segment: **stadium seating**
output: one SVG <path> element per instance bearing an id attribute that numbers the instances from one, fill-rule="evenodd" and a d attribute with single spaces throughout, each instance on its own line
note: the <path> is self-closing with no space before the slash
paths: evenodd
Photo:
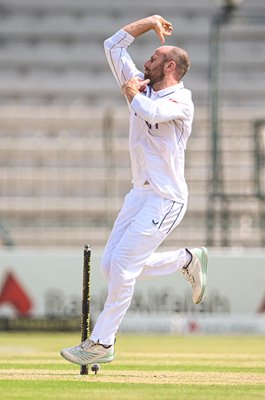
<path id="1" fill-rule="evenodd" d="M 106 0 L 47 0 L 43 2 L 31 0 L 0 0 L 0 167 L 0 215 L 18 245 L 44 246 L 79 245 L 89 241 L 93 246 L 103 246 L 125 193 L 130 187 L 130 171 L 127 145 L 128 115 L 125 102 L 107 66 L 102 45 L 104 39 L 127 22 L 153 13 L 162 14 L 174 23 L 174 38 L 168 42 L 188 49 L 192 64 L 191 71 L 185 79 L 185 85 L 192 89 L 196 110 L 193 133 L 188 145 L 186 167 L 190 196 L 188 212 L 180 227 L 166 242 L 166 246 L 198 245 L 208 240 L 208 216 L 209 200 L 208 193 L 211 189 L 211 166 L 212 158 L 209 101 L 209 42 L 213 15 L 219 11 L 222 1 L 203 0 L 199 1 L 155 0 L 142 1 Z M 220 61 L 221 111 L 220 115 L 223 187 L 224 193 L 249 197 L 229 199 L 229 244 L 237 246 L 257 246 L 260 242 L 260 200 L 255 197 L 255 164 L 253 130 L 254 122 L 264 117 L 265 82 L 265 33 L 264 24 L 250 22 L 248 17 L 265 15 L 265 5 L 263 0 L 254 0 L 242 4 L 241 20 L 221 28 Z M 153 33 L 149 33 L 136 41 L 131 48 L 131 54 L 139 68 L 158 45 Z M 220 226 L 215 233 L 217 245 L 224 245 Z"/>

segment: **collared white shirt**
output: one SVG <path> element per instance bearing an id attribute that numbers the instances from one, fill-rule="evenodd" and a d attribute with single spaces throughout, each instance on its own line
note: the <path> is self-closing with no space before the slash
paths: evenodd
<path id="1" fill-rule="evenodd" d="M 135 96 L 129 106 L 130 112 L 129 148 L 131 162 L 132 182 L 135 187 L 142 187 L 145 181 L 149 182 L 153 190 L 163 197 L 183 203 L 187 201 L 188 191 L 184 175 L 185 155 L 186 144 L 191 131 L 194 109 L 190 91 L 184 88 L 183 81 L 178 84 L 156 92 L 148 85 L 146 91 Z M 123 30 L 121 30 L 104 42 L 107 59 L 114 75 L 120 86 L 127 80 L 137 76 L 143 79 L 143 73 L 137 69 L 127 51 L 130 44 L 134 41 L 134 37 Z"/>

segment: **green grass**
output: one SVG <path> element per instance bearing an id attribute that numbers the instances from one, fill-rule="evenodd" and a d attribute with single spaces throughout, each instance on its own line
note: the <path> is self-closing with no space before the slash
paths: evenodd
<path id="1" fill-rule="evenodd" d="M 258 336 L 228 336 L 224 337 L 212 336 L 202 336 L 140 335 L 119 335 L 116 347 L 116 358 L 114 363 L 103 365 L 98 375 L 79 376 L 79 366 L 68 363 L 59 356 L 59 349 L 79 343 L 79 335 L 72 334 L 12 333 L 0 333 L 0 391 L 2 399 L 37 400 L 63 399 L 68 400 L 88 399 L 99 400 L 132 400 L 136 399 L 151 400 L 224 400 L 246 400 L 265 399 L 265 338 Z"/>

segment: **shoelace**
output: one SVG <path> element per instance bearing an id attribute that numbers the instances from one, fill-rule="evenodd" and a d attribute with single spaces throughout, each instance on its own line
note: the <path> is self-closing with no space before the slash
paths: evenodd
<path id="1" fill-rule="evenodd" d="M 80 347 L 85 350 L 87 350 L 87 349 L 92 347 L 96 345 L 97 343 L 94 342 L 90 339 L 88 339 L 84 341 L 79 345 L 81 346 L 77 346 L 75 347 Z"/>
<path id="2" fill-rule="evenodd" d="M 188 269 L 182 269 L 182 273 L 183 273 L 185 279 L 191 283 L 191 284 L 193 288 L 196 284 L 195 280 L 193 275 L 191 274 L 190 273 Z"/>
<path id="3" fill-rule="evenodd" d="M 185 279 L 189 281 L 191 281 L 191 276 L 188 269 L 187 268 L 183 268 L 181 271 L 184 276 Z"/>

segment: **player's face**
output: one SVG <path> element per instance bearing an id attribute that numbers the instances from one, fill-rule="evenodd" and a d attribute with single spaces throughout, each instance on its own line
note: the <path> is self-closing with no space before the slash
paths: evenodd
<path id="1" fill-rule="evenodd" d="M 156 50 L 156 51 L 151 57 L 144 65 L 145 70 L 144 73 L 144 79 L 148 79 L 150 80 L 150 84 L 151 86 L 155 84 L 156 83 L 161 82 L 164 78 L 165 74 L 164 73 L 164 65 L 166 61 L 166 57 L 163 53 L 158 50 Z"/>

